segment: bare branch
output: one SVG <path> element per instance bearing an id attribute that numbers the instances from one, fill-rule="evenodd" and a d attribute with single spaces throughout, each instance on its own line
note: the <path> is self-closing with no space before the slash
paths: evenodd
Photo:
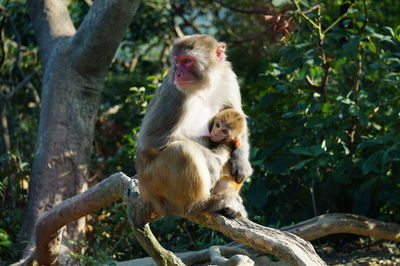
<path id="1" fill-rule="evenodd" d="M 342 213 L 333 213 L 331 214 L 325 214 L 299 223 L 288 227 L 280 228 L 282 230 L 291 232 L 309 241 L 333 234 L 344 233 L 356 234 L 361 235 L 396 241 L 400 241 L 400 225 L 391 223 L 387 223 L 352 214 Z"/>
<path id="2" fill-rule="evenodd" d="M 79 71 L 83 71 L 88 74 L 104 74 L 116 51 L 133 16 L 139 4 L 140 0 L 101 0 L 95 1 L 89 11 L 74 37 L 72 43 L 72 48 L 74 64 Z"/>
<path id="3" fill-rule="evenodd" d="M 68 10 L 63 1 L 55 0 L 28 0 L 29 11 L 34 27 L 36 36 L 41 52 L 41 60 L 44 67 L 46 65 L 49 54 L 54 47 L 54 43 L 62 37 L 68 37 L 73 35 L 76 31 L 69 14 Z"/>
<path id="4" fill-rule="evenodd" d="M 29 83 L 31 78 L 37 73 L 35 71 L 24 77 L 24 78 L 21 82 L 16 85 L 14 89 L 5 95 L 6 100 L 8 100 L 14 96 L 16 92 L 17 92 Z"/>
<path id="5" fill-rule="evenodd" d="M 237 219 L 228 219 L 221 215 L 216 214 L 210 215 L 200 213 L 195 216 L 187 217 L 194 222 L 221 232 L 228 237 L 241 243 L 255 248 L 258 252 L 271 254 L 279 257 L 292 265 L 326 265 L 319 257 L 310 243 L 291 233 L 285 232 L 275 229 L 261 226 L 245 218 Z"/>

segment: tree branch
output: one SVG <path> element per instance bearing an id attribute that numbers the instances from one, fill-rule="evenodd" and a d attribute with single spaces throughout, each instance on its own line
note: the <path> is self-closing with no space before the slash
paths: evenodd
<path id="1" fill-rule="evenodd" d="M 352 214 L 342 213 L 333 213 L 331 214 L 325 214 L 299 223 L 291 226 L 280 228 L 280 230 L 291 232 L 309 241 L 333 234 L 344 233 L 355 234 L 400 242 L 400 225 L 391 223 L 387 223 Z"/>
<path id="2" fill-rule="evenodd" d="M 116 173 L 91 188 L 83 193 L 77 195 L 62 202 L 41 217 L 36 226 L 36 250 L 32 257 L 28 259 L 28 261 L 35 260 L 39 262 L 39 265 L 47 265 L 55 263 L 57 260 L 57 247 L 59 243 L 58 237 L 61 232 L 61 228 L 68 223 L 76 220 L 100 208 L 107 207 L 113 202 L 121 198 L 125 189 L 130 183 L 131 179 L 122 173 Z"/>
<path id="3" fill-rule="evenodd" d="M 279 257 L 292 265 L 326 265 L 319 257 L 310 243 L 302 239 L 291 233 L 285 232 L 275 229 L 261 226 L 245 218 L 237 219 L 228 219 L 221 215 L 215 214 L 209 215 L 200 213 L 195 216 L 187 217 L 194 222 L 221 232 L 225 235 L 243 244 L 253 247 L 259 252 L 271 254 Z"/>
<path id="4" fill-rule="evenodd" d="M 72 36 L 76 31 L 69 14 L 68 10 L 63 1 L 55 0 L 28 0 L 29 12 L 33 23 L 36 36 L 41 52 L 41 60 L 44 67 L 46 65 L 49 54 L 54 47 L 54 44 L 59 38 Z"/>
<path id="5" fill-rule="evenodd" d="M 72 41 L 72 48 L 74 64 L 79 71 L 83 71 L 88 74 L 104 74 L 108 66 L 111 62 L 117 48 L 122 39 L 128 25 L 139 4 L 140 0 L 100 0 L 94 2 L 88 13 L 79 28 Z"/>

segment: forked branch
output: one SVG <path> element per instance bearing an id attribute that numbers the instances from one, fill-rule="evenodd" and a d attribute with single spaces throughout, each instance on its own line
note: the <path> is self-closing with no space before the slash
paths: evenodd
<path id="1" fill-rule="evenodd" d="M 79 70 L 85 73 L 95 74 L 108 70 L 103 66 L 108 66 L 112 59 L 117 48 L 121 41 L 128 26 L 131 21 L 132 17 L 135 13 L 140 1 L 138 0 L 108 0 L 106 1 L 94 1 L 88 13 L 79 28 L 72 41 L 74 64 Z"/>
<path id="2" fill-rule="evenodd" d="M 30 0 L 28 1 L 30 16 L 34 26 L 36 36 L 41 52 L 41 60 L 43 65 L 46 65 L 49 54 L 54 47 L 54 43 L 60 38 L 63 37 L 72 36 L 76 31 L 64 1 L 54 0 Z"/>

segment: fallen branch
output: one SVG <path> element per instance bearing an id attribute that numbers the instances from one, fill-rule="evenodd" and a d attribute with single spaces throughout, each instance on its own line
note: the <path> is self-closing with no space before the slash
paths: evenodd
<path id="1" fill-rule="evenodd" d="M 184 265 L 182 261 L 171 252 L 162 248 L 150 230 L 148 223 L 158 218 L 152 211 L 151 206 L 142 200 L 139 194 L 136 179 L 132 179 L 121 173 L 116 173 L 83 193 L 64 201 L 52 209 L 41 218 L 36 227 L 36 249 L 32 256 L 19 263 L 30 263 L 34 260 L 45 265 L 57 264 L 57 259 L 60 241 L 60 229 L 65 225 L 100 208 L 105 207 L 124 196 L 127 208 L 130 223 L 139 242 L 159 265 Z M 290 233 L 268 228 L 254 223 L 247 219 L 233 220 L 217 214 L 201 213 L 187 218 L 190 220 L 221 232 L 235 240 L 252 247 L 259 252 L 271 254 L 279 257 L 293 265 L 326 265 L 315 252 L 311 244 Z M 213 250 L 210 256 L 217 260 L 217 253 Z"/>

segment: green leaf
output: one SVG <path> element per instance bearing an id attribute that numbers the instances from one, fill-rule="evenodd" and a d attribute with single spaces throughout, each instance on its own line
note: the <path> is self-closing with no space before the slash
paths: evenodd
<path id="1" fill-rule="evenodd" d="M 356 52 L 358 47 L 359 46 L 361 37 L 357 35 L 358 36 L 350 36 L 350 38 L 348 42 L 343 45 L 342 50 L 344 52 Z"/>
<path id="2" fill-rule="evenodd" d="M 383 29 L 387 30 L 391 35 L 394 39 L 396 37 L 395 33 L 392 28 L 388 27 L 389 26 L 384 26 Z"/>
<path id="3" fill-rule="evenodd" d="M 0 246 L 6 246 L 12 244 L 12 243 L 9 238 L 9 234 L 4 230 L 0 228 Z"/>
<path id="4" fill-rule="evenodd" d="M 377 165 L 379 161 L 380 157 L 380 155 L 377 151 L 377 153 L 374 153 L 368 157 L 368 159 L 363 162 L 361 168 L 364 175 L 365 175 L 371 172 L 372 171 L 377 170 Z"/>
<path id="5" fill-rule="evenodd" d="M 372 51 L 370 52 L 376 53 L 377 51 L 377 49 L 374 43 L 372 41 L 367 43 L 367 47 Z"/>
<path id="6" fill-rule="evenodd" d="M 321 147 L 321 145 L 311 145 L 313 146 L 303 147 L 295 147 L 290 149 L 289 151 L 292 153 L 302 155 L 313 156 L 317 156 L 321 155 L 324 151 Z"/>
<path id="7" fill-rule="evenodd" d="M 272 2 L 273 6 L 278 7 L 289 4 L 291 4 L 291 1 L 289 0 L 272 0 Z"/>
<path id="8" fill-rule="evenodd" d="M 308 122 L 303 125 L 307 128 L 314 128 L 318 129 L 323 127 L 324 126 L 324 122 L 326 122 L 325 119 L 322 119 L 318 117 L 314 117 L 310 118 Z"/>
<path id="9" fill-rule="evenodd" d="M 350 105 L 348 109 L 349 110 L 349 114 L 352 116 L 357 116 L 357 115 L 359 111 L 359 110 L 358 106 L 354 105 Z"/>
<path id="10" fill-rule="evenodd" d="M 10 154 L 6 153 L 0 156 L 0 162 L 2 162 L 6 160 L 10 157 Z"/>
<path id="11" fill-rule="evenodd" d="M 295 156 L 285 155 L 286 156 L 281 156 L 277 158 L 268 164 L 266 168 L 273 174 L 281 175 L 288 174 L 289 172 L 289 170 L 294 163 L 296 159 Z"/>
<path id="12" fill-rule="evenodd" d="M 365 148 L 369 147 L 386 143 L 388 140 L 389 139 L 384 139 L 380 138 L 382 139 L 377 139 L 367 140 L 363 142 L 358 145 L 357 144 L 356 150 L 359 151 L 363 150 Z"/>
<path id="13" fill-rule="evenodd" d="M 324 103 L 322 106 L 322 112 L 327 115 L 331 115 L 333 113 L 334 109 L 333 110 L 333 105 L 329 103 Z"/>
<path id="14" fill-rule="evenodd" d="M 398 25 L 395 30 L 395 33 L 397 37 L 396 38 L 400 43 L 400 25 Z"/>
<path id="15" fill-rule="evenodd" d="M 363 112 L 359 111 L 358 113 L 358 117 L 360 122 L 360 125 L 363 127 L 367 127 L 368 125 L 368 118 Z"/>
<path id="16" fill-rule="evenodd" d="M 313 160 L 315 158 L 308 158 L 310 159 L 303 160 L 301 161 L 293 167 L 293 171 L 294 169 L 295 171 L 300 169 L 304 167 L 307 163 Z"/>
<path id="17" fill-rule="evenodd" d="M 337 182 L 345 184 L 351 184 L 351 180 L 348 175 L 346 175 L 334 174 L 334 177 Z"/>

